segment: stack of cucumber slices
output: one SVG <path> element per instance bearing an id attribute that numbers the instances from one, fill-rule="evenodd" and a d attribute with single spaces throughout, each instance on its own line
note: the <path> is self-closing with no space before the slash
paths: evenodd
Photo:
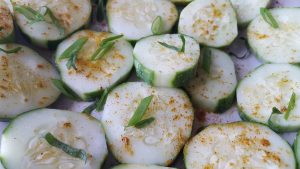
<path id="1" fill-rule="evenodd" d="M 6 169 L 178 169 L 229 169 L 247 168 L 280 169 L 296 169 L 300 164 L 300 68 L 300 54 L 298 38 L 300 30 L 300 8 L 268 8 L 273 4 L 270 0 L 56 0 L 0 0 L 0 120 L 9 122 L 1 135 L 0 164 Z M 233 58 L 226 47 L 231 45 L 239 35 L 240 30 L 245 30 L 249 49 L 262 64 L 243 77 L 239 73 L 239 58 Z M 240 116 L 238 122 L 205 126 L 208 122 L 200 120 L 213 113 L 215 117 L 222 118 L 232 106 Z M 293 148 L 279 135 L 285 132 L 298 132 Z M 37 52 L 28 47 L 34 45 Z M 53 57 L 48 57 L 45 53 L 51 53 Z"/>

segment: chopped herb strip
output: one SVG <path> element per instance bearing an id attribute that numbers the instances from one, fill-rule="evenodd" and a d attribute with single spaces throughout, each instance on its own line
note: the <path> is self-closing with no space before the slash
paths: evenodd
<path id="1" fill-rule="evenodd" d="M 284 116 L 285 120 L 288 120 L 289 117 L 291 112 L 295 107 L 296 101 L 296 95 L 293 91 L 293 93 L 291 97 L 288 105 L 288 109 Z"/>
<path id="2" fill-rule="evenodd" d="M 105 89 L 100 98 L 96 103 L 96 111 L 102 111 L 106 102 L 107 98 L 108 95 L 110 90 L 109 89 Z"/>
<path id="3" fill-rule="evenodd" d="M 167 48 L 174 50 L 178 52 L 185 52 L 185 39 L 184 34 L 183 36 L 181 33 L 180 38 L 182 42 L 182 47 L 181 48 L 175 47 L 177 46 L 170 45 L 164 42 L 158 42 L 159 44 Z"/>
<path id="4" fill-rule="evenodd" d="M 96 105 L 97 101 L 93 103 L 84 109 L 81 113 L 91 115 L 92 112 L 96 109 Z"/>
<path id="5" fill-rule="evenodd" d="M 101 58 L 109 51 L 110 51 L 115 44 L 115 42 L 113 42 L 123 37 L 123 35 L 116 35 L 118 36 L 113 36 L 105 39 L 102 41 L 97 49 L 91 57 L 91 60 L 97 60 Z"/>
<path id="6" fill-rule="evenodd" d="M 133 126 L 139 128 L 145 127 L 146 126 L 152 122 L 153 122 L 152 118 L 146 119 L 147 120 L 142 120 L 142 119 L 146 112 L 153 98 L 153 95 L 152 95 L 143 99 L 138 106 L 133 115 L 129 121 L 127 126 L 125 127 L 129 127 Z"/>
<path id="7" fill-rule="evenodd" d="M 17 53 L 23 48 L 21 47 L 16 47 L 16 48 L 8 50 L 7 50 L 0 48 L 0 52 L 1 51 L 7 54 L 16 53 Z"/>
<path id="8" fill-rule="evenodd" d="M 57 148 L 63 151 L 69 155 L 76 158 L 82 159 L 86 164 L 88 156 L 86 152 L 84 150 L 80 149 L 74 148 L 71 146 L 67 144 L 62 142 L 56 138 L 52 134 L 48 132 L 44 137 L 47 142 L 52 146 Z"/>
<path id="9" fill-rule="evenodd" d="M 157 16 L 152 23 L 151 30 L 154 35 L 158 35 L 162 33 L 163 31 L 163 21 L 161 16 Z"/>
<path id="10" fill-rule="evenodd" d="M 76 63 L 77 55 L 78 53 L 87 41 L 89 39 L 85 37 L 81 37 L 83 38 L 78 39 L 69 47 L 65 50 L 59 58 L 58 60 L 68 59 L 67 66 L 68 69 L 72 68 L 71 67 L 75 69 L 76 70 L 77 70 Z"/>
<path id="11" fill-rule="evenodd" d="M 59 91 L 67 97 L 74 100 L 80 100 L 80 97 L 70 88 L 62 81 L 58 79 L 52 79 L 52 82 Z"/>
<path id="12" fill-rule="evenodd" d="M 203 48 L 203 56 L 202 65 L 202 69 L 208 74 L 210 74 L 210 71 L 212 62 L 211 58 L 212 52 L 209 48 Z"/>
<path id="13" fill-rule="evenodd" d="M 265 8 L 261 8 L 260 11 L 260 13 L 265 21 L 266 22 L 272 27 L 276 29 L 279 28 L 279 27 L 278 23 L 272 15 L 270 11 L 269 10 Z"/>
<path id="14" fill-rule="evenodd" d="M 272 110 L 272 114 L 282 114 L 282 112 L 275 107 L 273 107 Z"/>

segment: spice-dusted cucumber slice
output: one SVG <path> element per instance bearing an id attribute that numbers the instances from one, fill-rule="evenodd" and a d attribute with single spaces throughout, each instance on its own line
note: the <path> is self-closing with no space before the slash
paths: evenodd
<path id="1" fill-rule="evenodd" d="M 178 17 L 178 13 L 176 7 L 173 3 L 168 0 L 137 0 L 139 1 L 133 0 L 109 0 L 106 7 L 107 11 L 108 23 L 110 31 L 116 34 L 123 34 L 126 39 L 131 40 L 138 40 L 141 38 L 155 34 L 152 31 L 152 24 L 158 16 L 162 18 L 160 33 L 165 33 L 170 31 L 175 23 Z"/>
<path id="2" fill-rule="evenodd" d="M 100 59 L 93 60 L 92 57 L 99 48 L 100 44 L 106 39 L 110 37 L 114 37 L 115 35 L 105 32 L 98 32 L 86 30 L 77 33 L 73 35 L 69 38 L 63 41 L 58 47 L 56 54 L 56 62 L 58 67 L 60 71 L 61 77 L 65 84 L 71 88 L 80 98 L 84 100 L 88 100 L 97 95 L 104 89 L 109 88 L 125 79 L 130 72 L 133 66 L 133 49 L 129 42 L 121 38 L 114 41 L 115 44 L 103 55 Z M 81 38 L 87 38 L 87 42 L 83 46 L 76 55 L 75 62 L 76 69 L 72 68 L 68 68 L 67 64 L 70 59 L 60 59 L 61 55 L 75 42 Z"/>
<path id="3" fill-rule="evenodd" d="M 289 131 L 296 130 L 300 128 L 300 99 L 297 98 L 300 96 L 300 77 L 298 76 L 300 72 L 300 68 L 298 66 L 287 64 L 267 64 L 258 68 L 254 71 L 245 77 L 240 83 L 237 89 L 237 99 L 239 110 L 240 108 L 241 117 L 246 120 L 254 121 L 270 125 L 271 128 L 280 131 Z M 288 111 L 288 107 L 290 100 L 291 96 L 294 92 L 296 96 L 295 106 L 289 113 L 288 118 L 284 117 Z M 283 113 L 281 114 L 275 114 L 271 115 L 273 111 L 273 108 L 276 108 Z"/>
<path id="4" fill-rule="evenodd" d="M 32 50 L 24 46 L 19 45 L 15 44 L 5 44 L 0 46 L 0 48 L 6 50 L 6 52 L 15 50 L 15 53 L 6 53 L 0 50 L 0 118 L 6 119 L 14 117 L 20 113 L 31 110 L 48 106 L 55 101 L 58 97 L 60 93 L 52 84 L 51 79 L 54 78 L 58 78 L 59 76 L 54 67 L 47 61 Z"/>
<path id="5" fill-rule="evenodd" d="M 161 166 L 147 165 L 131 164 L 121 164 L 123 165 L 119 165 L 112 168 L 113 169 L 174 169 L 176 168 L 164 167 Z"/>
<path id="6" fill-rule="evenodd" d="M 192 79 L 187 85 L 186 88 L 189 94 L 192 98 L 193 103 L 199 108 L 204 111 L 217 112 L 222 112 L 231 107 L 234 99 L 237 82 L 235 71 L 234 64 L 230 57 L 226 53 L 216 49 L 208 48 L 204 48 L 201 53 L 202 59 L 197 72 L 196 78 Z"/>
<path id="7" fill-rule="evenodd" d="M 299 32 L 300 22 L 297 18 L 300 17 L 300 8 L 280 8 L 278 9 L 273 9 L 269 10 L 269 11 L 275 20 L 278 25 L 278 28 L 274 28 L 260 16 L 253 20 L 250 24 L 247 31 L 248 37 L 248 41 L 251 48 L 258 58 L 266 62 L 279 63 L 300 63 L 300 51 L 298 43 Z"/>
<path id="8" fill-rule="evenodd" d="M 272 169 L 276 168 L 285 169 L 296 169 L 296 163 L 293 151 L 287 142 L 274 132 L 267 127 L 266 126 L 254 123 L 236 122 L 236 123 L 213 125 L 206 128 L 190 140 L 184 149 L 184 154 L 185 164 L 187 169 L 212 168 L 257 168 Z"/>
<path id="9" fill-rule="evenodd" d="M 48 47 L 52 48 L 57 45 L 60 41 L 69 35 L 73 32 L 84 26 L 89 22 L 92 9 L 90 0 L 61 0 L 57 1 L 39 0 L 40 1 L 32 0 L 11 0 L 14 7 L 16 23 L 20 28 L 23 33 L 28 37 L 30 41 L 36 45 L 44 47 Z M 24 8 L 31 11 L 33 10 L 36 17 L 33 17 L 36 19 L 30 19 L 29 15 L 19 11 L 24 11 Z M 47 7 L 50 10 L 45 15 Z"/>
<path id="10" fill-rule="evenodd" d="M 148 83 L 156 86 L 173 87 L 177 87 L 182 86 L 189 80 L 194 77 L 196 71 L 197 65 L 200 55 L 200 48 L 197 42 L 193 39 L 189 37 L 184 35 L 172 34 L 168 34 L 164 35 L 152 36 L 144 38 L 137 42 L 134 49 L 135 65 L 136 70 L 138 76 Z"/>
<path id="11" fill-rule="evenodd" d="M 216 47 L 222 47 L 230 45 L 235 38 L 238 34 L 236 14 L 231 4 L 230 0 L 194 0 L 188 5 L 184 8 L 180 15 L 179 23 L 178 28 L 179 33 L 185 34 L 194 37 L 198 42 L 207 46 Z"/>
<path id="12" fill-rule="evenodd" d="M 13 120 L 3 132 L 1 146 L 1 160 L 6 169 L 48 169 L 61 168 L 65 169 L 69 168 L 84 169 L 99 169 L 101 166 L 107 154 L 107 148 L 104 134 L 100 123 L 92 117 L 82 114 L 67 111 L 51 109 L 40 109 L 22 114 Z M 87 160 L 85 161 L 79 158 L 74 157 L 58 148 L 51 145 L 46 138 L 47 133 L 51 133 L 55 138 L 64 143 L 69 147 L 80 149 L 86 153 Z"/>
<path id="13" fill-rule="evenodd" d="M 149 164 L 164 165 L 170 165 L 176 157 L 187 140 L 190 136 L 191 132 L 194 115 L 192 106 L 187 96 L 182 90 L 169 88 L 158 88 L 152 87 L 142 82 L 132 82 L 123 84 L 114 89 L 108 96 L 104 109 L 101 121 L 103 125 L 110 148 L 115 157 L 122 163 Z M 148 99 L 151 94 L 152 96 L 152 100 L 146 110 L 143 119 L 148 119 L 152 117 L 153 121 L 143 125 L 139 125 L 128 127 L 134 116 L 137 108 L 146 97 Z"/>
<path id="14" fill-rule="evenodd" d="M 242 26 L 245 26 L 260 14 L 260 8 L 264 8 L 268 6 L 269 5 L 271 1 L 269 0 L 230 0 L 235 10 L 236 11 L 238 24 Z"/>
<path id="15" fill-rule="evenodd" d="M 4 0 L 0 0 L 0 35 L 0 43 L 6 43 L 13 42 L 14 40 L 14 30 L 13 19 L 9 9 L 7 5 Z"/>

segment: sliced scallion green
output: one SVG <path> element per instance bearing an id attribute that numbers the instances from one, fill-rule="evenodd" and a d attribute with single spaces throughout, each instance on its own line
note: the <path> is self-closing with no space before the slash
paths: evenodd
<path id="1" fill-rule="evenodd" d="M 265 8 L 261 8 L 260 11 L 261 16 L 262 16 L 265 21 L 266 22 L 272 27 L 276 29 L 279 28 L 279 24 L 278 23 L 273 16 L 269 10 Z"/>
<path id="2" fill-rule="evenodd" d="M 100 98 L 96 103 L 96 111 L 102 111 L 106 102 L 107 98 L 108 95 L 110 90 L 109 89 L 105 89 L 102 94 Z"/>
<path id="3" fill-rule="evenodd" d="M 172 45 L 170 45 L 164 42 L 158 42 L 159 44 L 167 48 L 174 50 L 178 52 L 185 52 L 185 39 L 184 35 L 180 34 L 179 36 L 182 42 L 182 46 L 180 48 Z"/>
<path id="4" fill-rule="evenodd" d="M 161 16 L 157 16 L 152 23 L 151 30 L 154 35 L 158 35 L 162 33 L 163 31 L 163 21 Z"/>
<path id="5" fill-rule="evenodd" d="M 296 103 L 296 95 L 293 91 L 293 95 L 292 93 L 288 106 L 288 109 L 284 116 L 285 120 L 288 120 L 289 117 L 291 112 L 295 107 Z"/>

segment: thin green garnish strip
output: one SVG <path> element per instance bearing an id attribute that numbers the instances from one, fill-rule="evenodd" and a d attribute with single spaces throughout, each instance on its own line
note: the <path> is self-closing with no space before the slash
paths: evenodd
<path id="1" fill-rule="evenodd" d="M 94 110 L 98 111 L 98 112 L 103 110 L 104 108 L 105 102 L 106 104 L 107 97 L 110 91 L 110 89 L 105 89 L 102 93 L 100 97 L 101 98 L 95 99 L 97 100 L 83 110 L 82 113 L 90 115 Z"/>
<path id="2" fill-rule="evenodd" d="M 143 99 L 138 106 L 133 115 L 129 121 L 126 127 L 130 127 L 133 126 L 137 128 L 143 128 L 152 123 L 155 119 L 154 117 L 146 118 L 148 119 L 143 119 L 143 117 L 145 114 L 154 96 L 152 95 Z"/>
<path id="3" fill-rule="evenodd" d="M 203 47 L 203 54 L 202 65 L 202 69 L 208 74 L 210 74 L 210 72 L 212 61 L 212 52 L 209 48 L 205 47 L 204 49 Z"/>
<path id="4" fill-rule="evenodd" d="M 157 16 L 152 23 L 151 30 L 154 35 L 158 35 L 163 33 L 163 21 L 161 16 Z"/>
<path id="5" fill-rule="evenodd" d="M 61 80 L 59 79 L 52 79 L 52 82 L 57 89 L 64 95 L 69 98 L 73 100 L 81 100 L 79 96 L 69 87 Z"/>
<path id="6" fill-rule="evenodd" d="M 180 48 L 172 45 L 170 45 L 164 42 L 158 42 L 159 44 L 167 48 L 174 50 L 178 52 L 185 52 L 185 45 L 186 41 L 184 35 L 180 34 L 179 36 L 182 42 L 182 46 Z"/>
<path id="7" fill-rule="evenodd" d="M 14 9 L 17 13 L 18 12 L 26 17 L 30 22 L 30 24 L 31 24 L 44 21 L 48 23 L 54 24 L 57 27 L 61 34 L 64 34 L 64 29 L 59 22 L 59 21 L 54 15 L 50 8 L 49 8 L 46 6 L 41 7 L 40 11 L 37 11 L 28 6 L 23 5 L 19 6 L 20 5 L 16 6 L 15 5 Z M 47 21 L 46 16 L 50 16 L 49 17 L 51 21 Z M 41 10 L 44 9 L 42 14 Z"/>
<path id="8" fill-rule="evenodd" d="M 86 163 L 88 158 L 88 155 L 84 150 L 75 148 L 59 140 L 54 136 L 50 133 L 48 132 L 44 137 L 47 142 L 52 146 L 57 148 L 63 151 L 67 154 L 73 157 L 81 159 Z"/>
<path id="9" fill-rule="evenodd" d="M 296 94 L 293 92 L 289 101 L 287 110 L 284 114 L 284 119 L 287 120 L 288 120 L 289 117 L 292 110 L 295 108 L 296 104 Z M 283 112 L 281 112 L 278 108 L 274 107 L 273 106 L 272 113 L 273 114 L 283 114 Z"/>
<path id="10" fill-rule="evenodd" d="M 123 37 L 123 35 L 115 35 L 117 36 L 113 36 L 105 39 L 101 42 L 99 46 L 96 50 L 91 57 L 91 60 L 96 60 L 100 59 L 105 56 L 107 52 L 111 50 L 115 44 L 115 41 Z"/>
<path id="11" fill-rule="evenodd" d="M 88 39 L 87 37 L 83 37 L 78 39 L 75 42 L 65 50 L 58 59 L 58 61 L 60 61 L 64 59 L 68 59 L 67 65 L 66 63 L 68 69 L 74 68 L 73 69 L 77 70 L 76 64 L 77 56 L 78 53 L 82 48 L 87 41 Z"/>
<path id="12" fill-rule="evenodd" d="M 7 50 L 0 48 L 0 52 L 1 51 L 7 54 L 17 53 L 23 48 L 21 47 L 15 47 L 17 48 Z"/>
<path id="13" fill-rule="evenodd" d="M 260 13 L 263 18 L 265 21 L 266 22 L 272 27 L 276 29 L 279 28 L 279 24 L 278 23 L 273 16 L 270 11 L 266 8 L 260 8 Z"/>

